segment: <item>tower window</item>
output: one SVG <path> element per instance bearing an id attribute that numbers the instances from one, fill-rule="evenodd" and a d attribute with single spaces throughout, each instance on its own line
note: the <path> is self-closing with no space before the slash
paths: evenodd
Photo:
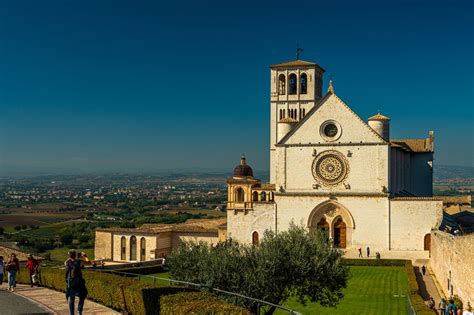
<path id="1" fill-rule="evenodd" d="M 297 94 L 297 78 L 295 73 L 289 75 L 289 90 L 288 94 L 293 95 Z"/>
<path id="2" fill-rule="evenodd" d="M 235 201 L 238 202 L 244 202 L 244 200 L 245 194 L 243 189 L 239 187 L 239 188 L 236 189 L 235 194 Z"/>
<path id="3" fill-rule="evenodd" d="M 253 195 L 252 200 L 256 202 L 257 200 L 258 202 L 258 192 L 256 191 L 254 191 L 252 195 L 252 197 Z"/>
<path id="4" fill-rule="evenodd" d="M 261 193 L 261 202 L 266 202 L 266 194 L 263 190 Z"/>
<path id="5" fill-rule="evenodd" d="M 307 75 L 304 73 L 302 73 L 300 79 L 300 94 L 307 94 Z"/>
<path id="6" fill-rule="evenodd" d="M 286 79 L 284 74 L 280 74 L 279 77 L 279 95 L 284 95 L 286 90 Z"/>

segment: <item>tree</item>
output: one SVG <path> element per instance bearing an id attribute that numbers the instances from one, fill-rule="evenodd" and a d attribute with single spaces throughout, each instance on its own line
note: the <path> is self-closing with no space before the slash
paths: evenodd
<path id="1" fill-rule="evenodd" d="M 317 302 L 324 306 L 335 306 L 343 297 L 342 289 L 346 287 L 349 270 L 342 262 L 342 251 L 331 247 L 325 235 L 320 232 L 309 233 L 304 227 L 296 226 L 292 224 L 288 230 L 277 234 L 271 231 L 265 232 L 264 237 L 259 245 L 242 245 L 232 240 L 227 240 L 213 247 L 205 243 L 184 243 L 171 254 L 168 260 L 172 277 L 176 279 L 203 284 L 213 288 L 217 288 L 264 300 L 275 304 L 279 304 L 291 296 L 296 296 L 299 302 L 304 304 L 308 301 Z M 254 311 L 256 306 L 243 298 L 239 302 Z M 268 313 L 273 313 L 274 309 L 270 309 Z"/>
<path id="2" fill-rule="evenodd" d="M 74 237 L 72 233 L 68 232 L 62 232 L 64 233 L 60 234 L 59 238 L 62 244 L 63 243 L 65 245 L 70 245 L 72 242 Z"/>
<path id="3" fill-rule="evenodd" d="M 4 228 L 2 227 L 0 227 L 0 235 L 3 235 L 4 233 Z"/>

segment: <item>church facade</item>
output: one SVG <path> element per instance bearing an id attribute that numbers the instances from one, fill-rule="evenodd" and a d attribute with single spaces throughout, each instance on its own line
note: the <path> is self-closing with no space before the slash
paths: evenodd
<path id="1" fill-rule="evenodd" d="M 430 231 L 440 223 L 443 211 L 443 201 L 432 197 L 432 173 L 434 149 L 434 134 L 430 131 L 426 139 L 390 139 L 390 119 L 379 113 L 365 121 L 361 118 L 337 95 L 331 81 L 326 95 L 322 93 L 324 69 L 315 63 L 298 60 L 270 66 L 270 183 L 263 183 L 255 177 L 244 156 L 228 182 L 227 236 L 245 243 L 257 243 L 266 230 L 281 231 L 287 229 L 291 223 L 306 226 L 309 230 L 324 229 L 335 246 L 346 249 L 369 246 L 374 250 L 424 251 L 430 249 Z"/>

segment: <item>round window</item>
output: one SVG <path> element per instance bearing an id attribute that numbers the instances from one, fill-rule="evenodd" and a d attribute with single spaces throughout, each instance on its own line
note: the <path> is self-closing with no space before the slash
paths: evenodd
<path id="1" fill-rule="evenodd" d="M 339 123 L 333 120 L 328 120 L 323 123 L 320 128 L 320 134 L 324 140 L 331 142 L 339 139 L 342 133 L 342 131 L 341 127 Z"/>
<path id="2" fill-rule="evenodd" d="M 326 125 L 323 130 L 325 135 L 326 136 L 332 138 L 336 136 L 338 132 L 338 130 L 337 126 L 333 123 L 330 123 Z"/>

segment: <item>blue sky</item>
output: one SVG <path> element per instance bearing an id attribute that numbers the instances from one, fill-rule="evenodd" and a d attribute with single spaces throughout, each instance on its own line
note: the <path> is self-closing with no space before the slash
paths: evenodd
<path id="1" fill-rule="evenodd" d="M 333 74 L 336 93 L 364 119 L 380 110 L 391 118 L 391 133 L 394 138 L 426 137 L 430 129 L 435 129 L 436 147 L 436 164 L 473 165 L 474 67 L 474 30 L 472 1 L 270 1 L 179 1 L 164 3 L 157 1 L 0 1 L 0 173 L 79 172 L 179 169 L 232 169 L 243 152 L 254 169 L 268 169 L 269 107 L 269 64 L 295 59 L 296 42 L 304 48 L 301 59 L 317 62 L 326 69 L 325 87 L 329 74 Z"/>

